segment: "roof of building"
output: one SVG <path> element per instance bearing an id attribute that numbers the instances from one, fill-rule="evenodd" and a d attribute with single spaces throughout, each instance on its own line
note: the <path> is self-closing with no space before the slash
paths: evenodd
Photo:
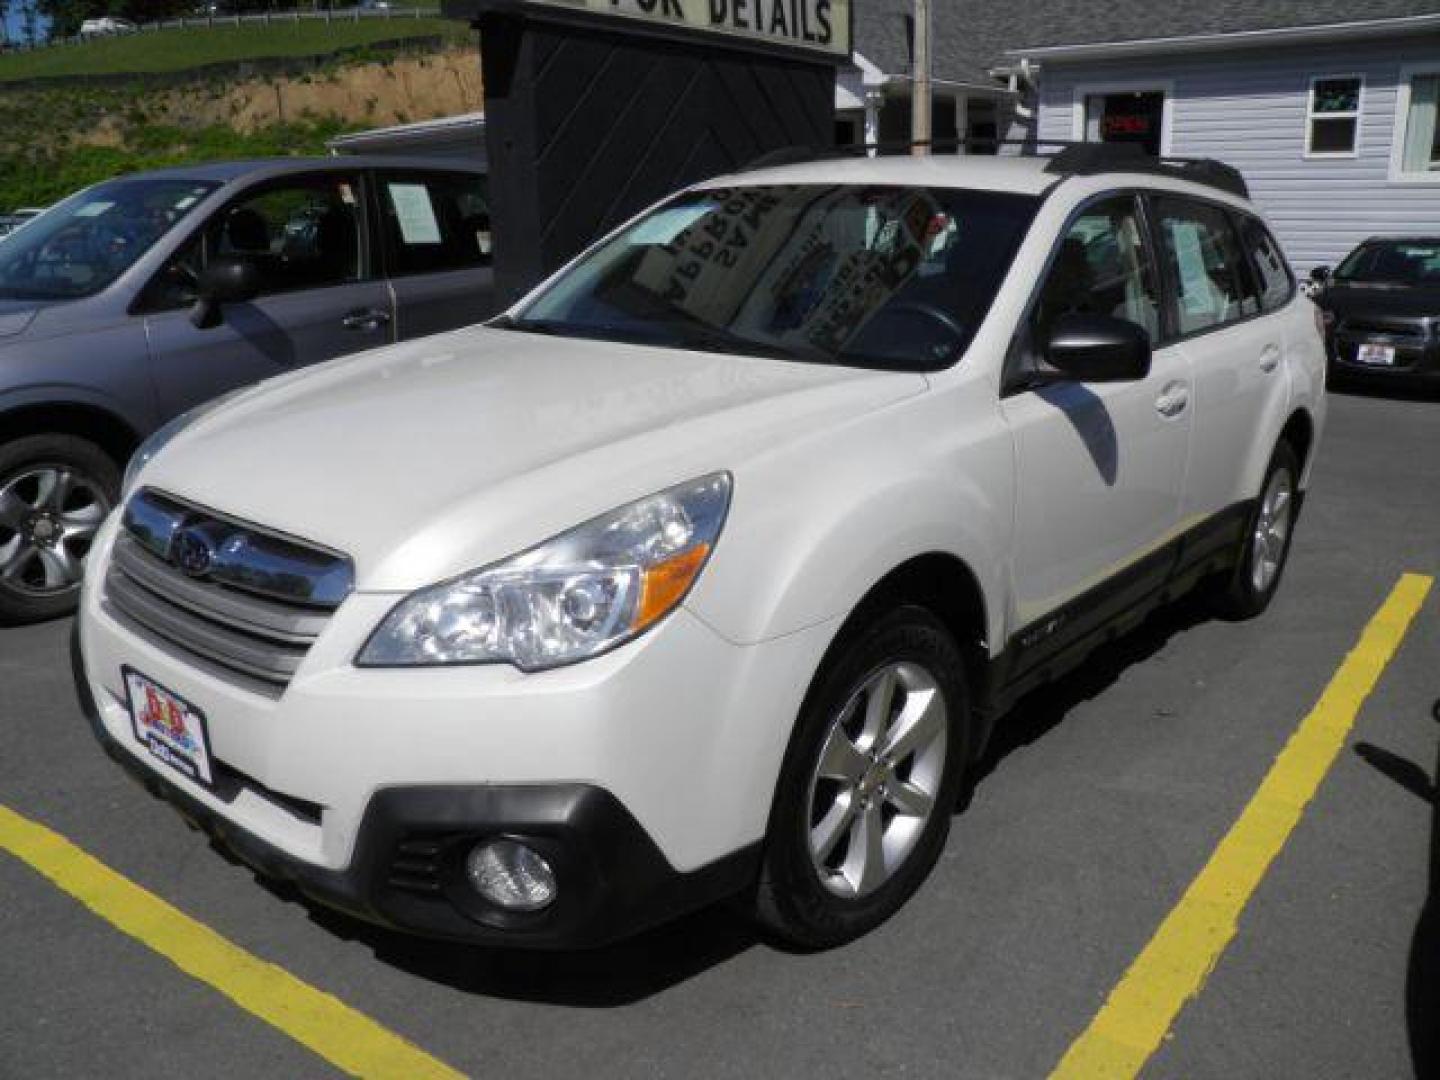
<path id="1" fill-rule="evenodd" d="M 429 140 L 437 136 L 453 135 L 467 137 L 483 132 L 485 127 L 485 112 L 479 111 L 371 129 L 359 132 L 340 135 L 328 140 L 327 147 L 340 148 L 353 146 L 364 147 L 380 142 L 419 142 Z"/>
<path id="2" fill-rule="evenodd" d="M 1023 0 L 932 0 L 935 79 L 989 86 L 989 70 L 1007 61 L 1006 54 L 1048 46 L 1201 37 L 1299 27 L 1313 27 L 1440 14 L 1440 0 L 1223 0 Z M 855 49 L 887 74 L 905 74 L 911 70 L 910 23 L 914 0 L 857 0 L 855 7 Z"/>

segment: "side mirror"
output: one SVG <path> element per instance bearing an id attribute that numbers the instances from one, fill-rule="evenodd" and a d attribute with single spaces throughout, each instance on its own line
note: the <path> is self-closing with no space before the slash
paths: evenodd
<path id="1" fill-rule="evenodd" d="M 1331 275 L 1331 268 L 1327 266 L 1317 266 L 1312 269 L 1309 276 L 1310 280 L 1317 285 L 1324 285 L 1329 279 Z"/>
<path id="2" fill-rule="evenodd" d="M 1145 329 L 1128 320 L 1097 314 L 1069 313 L 1056 318 L 1044 343 L 1044 361 L 1061 377 L 1082 382 L 1138 381 L 1148 375 L 1151 362 L 1151 346 L 1149 336 Z"/>
<path id="3" fill-rule="evenodd" d="M 215 257 L 201 273 L 197 283 L 198 299 L 191 313 L 191 322 L 198 329 L 209 329 L 221 324 L 221 305 L 247 302 L 258 296 L 261 290 L 261 276 L 259 268 L 252 260 L 235 257 Z"/>

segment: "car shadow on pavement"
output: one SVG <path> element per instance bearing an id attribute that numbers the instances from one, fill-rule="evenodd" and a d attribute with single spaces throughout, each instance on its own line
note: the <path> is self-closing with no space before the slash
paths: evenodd
<path id="1" fill-rule="evenodd" d="M 1369 379 L 1345 375 L 1335 375 L 1327 381 L 1328 393 L 1349 397 L 1418 402 L 1440 402 L 1440 379 L 1421 377 L 1411 378 L 1388 376 L 1378 379 Z"/>
<path id="2" fill-rule="evenodd" d="M 1132 631 L 1098 647 L 1077 669 L 1023 696 L 1007 714 L 1000 717 L 990 743 L 974 769 L 957 812 L 965 810 L 975 786 L 989 776 L 1008 755 L 1039 740 L 1060 723 L 1079 704 L 1097 697 L 1114 684 L 1127 669 L 1156 655 L 1176 636 L 1217 617 L 1202 591 L 1196 590 L 1156 610 Z"/>
<path id="3" fill-rule="evenodd" d="M 1433 778 L 1415 763 L 1369 743 L 1361 742 L 1354 746 L 1354 752 L 1384 775 L 1432 806 L 1428 892 L 1412 938 L 1406 981 L 1406 1017 L 1414 1074 L 1420 1078 L 1440 1076 L 1440 752 L 1437 759 Z M 1432 708 L 1432 715 L 1440 723 L 1440 700 Z"/>
<path id="4" fill-rule="evenodd" d="M 603 1009 L 634 1004 L 727 961 L 755 946 L 760 940 L 751 924 L 734 905 L 720 903 L 614 944 L 591 950 L 557 951 L 496 948 L 450 941 L 422 938 L 372 925 L 306 901 L 292 886 L 260 878 L 261 885 L 283 900 L 303 904 L 312 922 L 341 940 L 358 942 L 369 948 L 378 961 L 408 974 L 470 994 L 570 1007 Z"/>

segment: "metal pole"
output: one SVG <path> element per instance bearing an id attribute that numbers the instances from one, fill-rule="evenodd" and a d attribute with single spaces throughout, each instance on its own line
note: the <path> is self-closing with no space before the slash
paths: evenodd
<path id="1" fill-rule="evenodd" d="M 914 0 L 914 68 L 911 99 L 912 111 L 912 141 L 916 144 L 911 152 L 917 156 L 924 156 L 930 152 L 929 144 L 932 137 L 931 80 L 931 0 Z"/>

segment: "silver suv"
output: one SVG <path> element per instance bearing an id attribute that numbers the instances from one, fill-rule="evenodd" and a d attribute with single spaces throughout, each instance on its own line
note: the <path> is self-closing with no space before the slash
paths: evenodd
<path id="1" fill-rule="evenodd" d="M 225 391 L 311 363 L 479 321 L 491 312 L 492 283 L 485 174 L 451 161 L 350 157 L 210 164 L 137 174 L 102 183 L 72 196 L 0 244 L 0 623 L 30 622 L 71 610 L 95 529 L 117 500 L 121 470 L 135 445 L 166 421 Z"/>

